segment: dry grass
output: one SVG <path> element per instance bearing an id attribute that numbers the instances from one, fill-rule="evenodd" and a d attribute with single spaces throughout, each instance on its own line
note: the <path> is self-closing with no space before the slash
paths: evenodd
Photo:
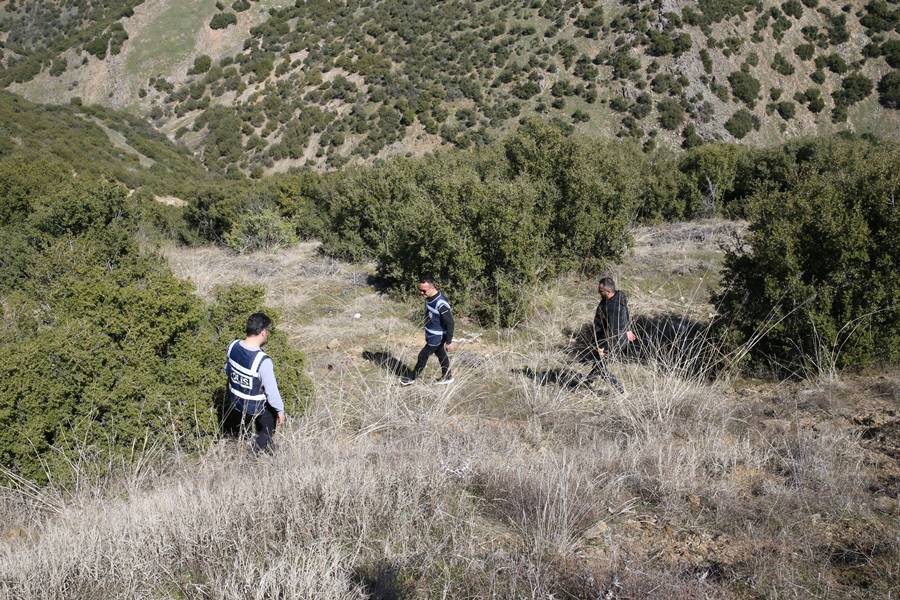
<path id="1" fill-rule="evenodd" d="M 201 457 L 172 456 L 156 448 L 114 468 L 104 480 L 85 480 L 73 489 L 35 489 L 11 483 L 0 497 L 0 596 L 10 598 L 609 598 L 892 597 L 900 584 L 896 483 L 890 481 L 891 406 L 896 406 L 897 374 L 885 373 L 877 383 L 856 382 L 817 403 L 802 385 L 741 382 L 726 375 L 697 318 L 706 307 L 686 306 L 677 313 L 678 299 L 656 297 L 647 287 L 631 296 L 633 311 L 667 318 L 640 332 L 647 349 L 638 360 L 612 366 L 630 392 L 586 388 L 579 379 L 590 368 L 572 358 L 573 326 L 591 318 L 591 285 L 563 280 L 534 295 L 535 316 L 512 332 L 481 332 L 462 322 L 463 342 L 454 356 L 457 384 L 445 388 L 428 385 L 434 366 L 414 387 L 401 388 L 391 368 L 411 364 L 421 340 L 410 315 L 418 310 L 377 295 L 365 285 L 359 269 L 320 260 L 305 248 L 265 257 L 234 257 L 211 249 L 169 255 L 179 272 L 192 274 L 201 293 L 230 278 L 266 284 L 270 301 L 282 308 L 287 326 L 310 355 L 317 401 L 277 436 L 277 455 L 254 459 L 239 442 L 223 440 Z M 869 412 L 856 424 L 853 407 L 863 404 Z M 360 334 L 359 321 L 372 325 Z"/>

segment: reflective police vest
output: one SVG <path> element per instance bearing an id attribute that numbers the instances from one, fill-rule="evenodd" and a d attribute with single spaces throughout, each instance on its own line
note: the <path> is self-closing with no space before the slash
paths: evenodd
<path id="1" fill-rule="evenodd" d="M 233 409 L 245 414 L 256 415 L 262 413 L 265 407 L 267 397 L 262 388 L 262 381 L 258 371 L 262 361 L 270 357 L 261 350 L 247 350 L 236 340 L 230 344 L 227 354 L 228 358 L 225 369 L 229 382 L 229 398 Z"/>
<path id="2" fill-rule="evenodd" d="M 443 342 L 445 333 L 440 317 L 440 311 L 445 308 L 450 310 L 450 305 L 443 293 L 439 293 L 432 298 L 426 299 L 425 322 L 425 331 L 426 343 L 430 346 L 438 346 Z"/>

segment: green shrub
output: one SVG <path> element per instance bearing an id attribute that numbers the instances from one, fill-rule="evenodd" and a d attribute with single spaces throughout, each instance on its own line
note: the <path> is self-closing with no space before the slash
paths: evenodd
<path id="1" fill-rule="evenodd" d="M 688 124 L 682 131 L 682 141 L 681 148 L 688 149 L 701 145 L 703 143 L 703 139 L 697 132 L 694 124 Z"/>
<path id="2" fill-rule="evenodd" d="M 749 10 L 755 5 L 755 0 L 699 0 L 698 6 L 707 22 L 717 22 L 727 18 L 740 15 Z"/>
<path id="3" fill-rule="evenodd" d="M 727 252 L 721 292 L 715 299 L 720 311 L 719 331 L 732 349 L 762 333 L 748 355 L 753 366 L 773 367 L 782 373 L 802 374 L 823 369 L 896 362 L 900 357 L 900 313 L 896 303 L 900 293 L 900 225 L 895 206 L 884 200 L 896 192 L 896 173 L 900 167 L 900 150 L 895 143 L 834 140 L 829 143 L 800 149 L 803 154 L 814 154 L 807 167 L 789 177 L 786 190 L 760 189 L 750 208 L 751 227 L 741 246 Z"/>
<path id="4" fill-rule="evenodd" d="M 734 199 L 734 188 L 740 162 L 746 151 L 736 144 L 711 143 L 701 145 L 684 153 L 679 162 L 678 168 L 682 174 L 683 187 L 679 192 L 684 217 L 689 218 L 723 215 L 738 217 L 743 215 L 742 199 Z"/>
<path id="5" fill-rule="evenodd" d="M 680 104 L 673 99 L 666 99 L 657 103 L 657 109 L 659 113 L 659 121 L 661 126 L 669 130 L 675 130 L 681 125 L 684 119 L 684 111 Z"/>
<path id="6" fill-rule="evenodd" d="M 796 107 L 794 103 L 789 101 L 783 101 L 777 103 L 776 108 L 777 112 L 783 119 L 787 121 L 794 117 L 796 111 Z"/>
<path id="7" fill-rule="evenodd" d="M 555 126 L 528 120 L 505 144 L 418 160 L 396 159 L 375 167 L 346 170 L 338 176 L 324 178 L 312 193 L 324 219 L 323 248 L 330 255 L 353 259 L 374 258 L 383 277 L 393 289 L 408 293 L 421 273 L 431 272 L 439 279 L 460 310 L 486 321 L 510 326 L 525 314 L 522 289 L 553 275 L 571 269 L 594 270 L 625 251 L 628 239 L 628 220 L 639 197 L 641 153 L 631 146 L 573 138 Z"/>
<path id="8" fill-rule="evenodd" d="M 737 71 L 727 76 L 733 95 L 752 108 L 755 104 L 761 88 L 760 82 L 749 73 L 742 71 Z"/>
<path id="9" fill-rule="evenodd" d="M 867 77 L 858 73 L 853 73 L 844 78 L 841 83 L 841 89 L 833 94 L 836 104 L 843 106 L 849 106 L 858 102 L 869 96 L 873 89 L 873 82 Z"/>
<path id="10" fill-rule="evenodd" d="M 900 68 L 900 40 L 896 39 L 890 39 L 882 43 L 880 47 L 880 54 L 884 56 L 887 63 L 893 68 Z"/>
<path id="11" fill-rule="evenodd" d="M 64 59 L 57 58 L 52 61 L 52 64 L 49 72 L 50 76 L 57 77 L 65 72 L 67 68 L 67 61 Z"/>
<path id="12" fill-rule="evenodd" d="M 726 130 L 737 139 L 742 139 L 751 131 L 755 128 L 756 121 L 756 117 L 751 113 L 745 109 L 739 109 L 726 121 L 725 126 Z"/>
<path id="13" fill-rule="evenodd" d="M 512 88 L 512 94 L 521 99 L 526 100 L 540 93 L 540 86 L 535 82 L 531 81 L 527 81 Z"/>
<path id="14" fill-rule="evenodd" d="M 830 53 L 832 54 L 821 56 L 816 58 L 815 62 L 817 69 L 822 69 L 827 67 L 830 72 L 837 74 L 844 74 L 849 68 L 845 60 L 839 55 L 835 53 Z"/>
<path id="15" fill-rule="evenodd" d="M 825 104 L 820 91 L 818 88 L 809 88 L 804 92 L 795 94 L 794 98 L 797 102 L 806 104 L 809 111 L 815 114 L 819 113 L 824 108 Z"/>
<path id="16" fill-rule="evenodd" d="M 700 58 L 703 65 L 704 71 L 707 74 L 712 74 L 712 60 L 710 56 L 709 52 L 707 48 L 701 48 L 700 53 Z"/>
<path id="17" fill-rule="evenodd" d="M 880 80 L 878 85 L 879 101 L 885 108 L 900 109 L 900 70 L 894 70 L 885 74 Z"/>
<path id="18" fill-rule="evenodd" d="M 224 239 L 226 245 L 238 253 L 246 253 L 263 250 L 268 251 L 291 245 L 297 243 L 298 239 L 291 224 L 274 211 L 269 208 L 257 211 L 250 211 L 242 214 Z"/>
<path id="19" fill-rule="evenodd" d="M 865 14 L 860 18 L 860 23 L 872 32 L 885 32 L 895 30 L 900 24 L 900 11 L 884 0 L 873 0 L 866 5 L 865 10 Z"/>
<path id="20" fill-rule="evenodd" d="M 572 117 L 573 122 L 577 123 L 581 123 L 586 122 L 590 120 L 590 115 L 579 109 L 573 112 Z"/>
<path id="21" fill-rule="evenodd" d="M 806 61 L 811 59 L 814 53 L 814 46 L 809 43 L 805 43 L 799 45 L 794 48 L 794 53 L 802 60 Z"/>
<path id="22" fill-rule="evenodd" d="M 220 291 L 218 303 L 208 307 L 194 294 L 190 284 L 174 278 L 162 259 L 142 250 L 135 238 L 134 198 L 128 199 L 123 186 L 63 175 L 72 171 L 66 164 L 24 165 L 17 161 L 0 162 L 0 187 L 14 199 L 0 219 L 0 290 L 3 321 L 0 327 L 0 349 L 18 359 L 0 366 L 0 375 L 16 384 L 0 390 L 0 463 L 28 479 L 44 482 L 51 478 L 64 484 L 73 474 L 72 464 L 86 468 L 128 458 L 136 443 L 165 449 L 175 445 L 183 451 L 197 451 L 216 435 L 219 420 L 216 399 L 224 384 L 221 371 L 226 343 L 238 335 L 248 313 L 261 309 L 262 289 Z M 284 334 L 270 342 L 286 403 L 295 413 L 310 391 L 302 374 L 303 356 L 287 347 Z M 82 471 L 79 476 L 102 474 Z"/>
<path id="23" fill-rule="evenodd" d="M 105 59 L 108 49 L 110 39 L 108 34 L 103 34 L 86 43 L 83 47 L 85 51 L 101 60 Z"/>
<path id="24" fill-rule="evenodd" d="M 237 22 L 237 18 L 234 13 L 226 12 L 220 12 L 213 16 L 209 24 L 209 27 L 214 30 L 224 29 L 231 25 L 235 25 Z"/>
<path id="25" fill-rule="evenodd" d="M 675 44 L 670 34 L 667 32 L 655 30 L 651 30 L 648 34 L 650 41 L 648 52 L 651 56 L 664 56 L 670 54 L 672 54 L 675 48 Z"/>
<path id="26" fill-rule="evenodd" d="M 795 71 L 793 65 L 779 52 L 776 53 L 771 64 L 772 69 L 784 76 L 792 75 Z"/>
<path id="27" fill-rule="evenodd" d="M 621 79 L 627 78 L 640 68 L 641 64 L 640 59 L 626 50 L 619 50 L 613 57 L 611 61 L 614 77 Z"/>
<path id="28" fill-rule="evenodd" d="M 786 15 L 790 16 L 796 19 L 800 19 L 803 12 L 803 8 L 801 4 L 798 0 L 786 0 L 788 1 L 782 4 L 782 9 Z"/>
<path id="29" fill-rule="evenodd" d="M 211 58 L 207 55 L 200 55 L 195 58 L 192 68 L 190 69 L 189 74 L 202 74 L 208 72 L 211 66 L 212 62 Z"/>

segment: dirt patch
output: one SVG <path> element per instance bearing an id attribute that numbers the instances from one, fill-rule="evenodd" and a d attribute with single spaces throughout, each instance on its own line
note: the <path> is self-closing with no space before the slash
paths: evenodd
<path id="1" fill-rule="evenodd" d="M 177 207 L 181 208 L 187 206 L 188 202 L 180 198 L 172 196 L 155 196 L 154 199 L 155 201 L 165 205 Z"/>

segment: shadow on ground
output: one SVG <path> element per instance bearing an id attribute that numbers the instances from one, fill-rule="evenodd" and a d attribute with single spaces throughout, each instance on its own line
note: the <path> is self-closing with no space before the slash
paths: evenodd
<path id="1" fill-rule="evenodd" d="M 557 385 L 569 389 L 583 389 L 589 385 L 584 374 L 576 370 L 567 368 L 555 368 L 543 370 L 535 370 L 528 367 L 524 367 L 520 369 L 514 369 L 513 372 L 522 374 L 532 380 L 544 385 Z"/>
<path id="2" fill-rule="evenodd" d="M 614 358 L 619 361 L 652 365 L 682 371 L 687 375 L 712 377 L 722 365 L 722 358 L 712 339 L 709 324 L 683 315 L 664 314 L 653 316 L 638 316 L 632 320 L 632 330 L 637 336 L 636 340 L 627 344 L 622 354 Z M 593 363 L 597 357 L 597 343 L 592 322 L 582 324 L 578 329 L 564 329 L 563 333 L 572 341 L 563 349 L 573 360 L 582 363 Z"/>
<path id="3" fill-rule="evenodd" d="M 362 589 L 368 598 L 375 600 L 405 600 L 414 597 L 414 587 L 409 581 L 408 575 L 404 574 L 399 566 L 386 560 L 382 560 L 374 563 L 357 567 L 353 575 L 353 579 Z"/>
<path id="4" fill-rule="evenodd" d="M 399 359 L 395 357 L 392 353 L 384 351 L 375 351 L 367 350 L 362 353 L 362 358 L 374 364 L 383 369 L 389 374 L 398 377 L 412 377 L 412 371 Z"/>

